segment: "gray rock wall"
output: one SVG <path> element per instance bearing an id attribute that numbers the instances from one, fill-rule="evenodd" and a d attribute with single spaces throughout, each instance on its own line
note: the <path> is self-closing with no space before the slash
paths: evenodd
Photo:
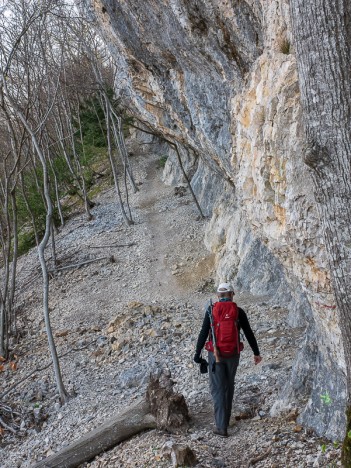
<path id="1" fill-rule="evenodd" d="M 255 0 L 232 2 L 217 0 L 149 0 L 141 1 L 84 0 L 86 12 L 95 18 L 96 24 L 118 63 L 115 91 L 140 120 L 146 122 L 181 147 L 187 170 L 193 173 L 192 184 L 205 212 L 211 216 L 205 238 L 206 246 L 216 254 L 218 279 L 234 280 L 239 288 L 271 297 L 272 303 L 289 306 L 291 325 L 310 324 L 303 347 L 298 352 L 290 380 L 273 410 L 283 409 L 297 399 L 307 404 L 300 420 L 331 438 L 341 437 L 345 423 L 342 409 L 345 396 L 344 361 L 336 310 L 310 176 L 302 160 L 303 134 L 295 58 L 290 42 L 288 0 L 265 1 Z M 171 151 L 165 173 L 165 181 L 172 184 L 181 178 Z M 321 396 L 327 390 L 331 403 L 325 405 Z"/>

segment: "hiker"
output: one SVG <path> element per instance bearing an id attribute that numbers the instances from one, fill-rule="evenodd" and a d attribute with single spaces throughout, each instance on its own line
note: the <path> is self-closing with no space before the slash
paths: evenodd
<path id="1" fill-rule="evenodd" d="M 242 330 L 254 354 L 254 361 L 255 365 L 262 361 L 256 339 L 249 323 L 246 313 L 233 302 L 234 290 L 230 283 L 223 283 L 218 286 L 217 293 L 219 301 L 213 305 L 208 306 L 197 342 L 194 362 L 203 365 L 206 361 L 200 356 L 204 345 L 208 352 L 210 389 L 214 405 L 214 412 L 216 428 L 213 432 L 217 435 L 224 437 L 228 436 L 227 430 L 229 425 L 231 414 L 236 372 L 239 363 L 240 355 L 243 345 L 240 341 L 240 330 Z M 212 336 L 212 326 L 216 330 L 215 337 Z"/>

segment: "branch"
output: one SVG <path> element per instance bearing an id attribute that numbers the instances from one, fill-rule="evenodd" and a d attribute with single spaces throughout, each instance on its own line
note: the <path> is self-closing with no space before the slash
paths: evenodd
<path id="1" fill-rule="evenodd" d="M 21 379 L 0 395 L 0 400 L 2 399 L 14 389 L 24 381 L 31 377 L 34 373 L 40 372 L 50 367 L 53 363 L 51 360 L 50 362 L 42 367 L 39 367 L 35 369 Z M 70 353 L 74 351 L 80 351 L 86 348 L 97 341 L 97 339 L 93 340 L 87 344 L 79 348 L 72 348 L 57 357 L 60 359 L 64 357 Z"/>
<path id="2" fill-rule="evenodd" d="M 264 459 L 264 458 L 270 454 L 272 447 L 271 445 L 265 452 L 260 455 L 257 456 L 252 458 L 248 461 L 247 468 L 249 468 L 253 465 Z"/>
<path id="3" fill-rule="evenodd" d="M 116 261 L 115 260 L 113 256 L 103 256 L 105 257 L 101 257 L 94 259 L 88 260 L 77 264 L 73 264 L 62 267 L 49 270 L 47 271 L 50 273 L 54 273 L 58 271 L 62 271 L 64 270 L 78 268 L 81 266 L 85 265 L 102 260 L 108 259 L 112 262 Z"/>
<path id="4" fill-rule="evenodd" d="M 13 56 L 18 48 L 19 48 L 22 38 L 27 32 L 33 23 L 39 18 L 43 15 L 44 11 L 45 10 L 39 12 L 36 16 L 35 11 L 34 11 L 27 21 L 27 24 L 24 24 L 22 30 L 19 34 L 11 50 L 5 66 L 3 70 L 3 75 L 6 76 L 10 67 Z M 5 51 L 3 47 L 3 51 Z"/>
<path id="5" fill-rule="evenodd" d="M 15 434 L 17 433 L 16 430 L 6 424 L 1 418 L 0 416 L 0 425 L 4 427 L 3 428 Z"/>
<path id="6" fill-rule="evenodd" d="M 128 247 L 136 245 L 136 244 L 134 241 L 133 243 L 123 244 L 115 244 L 107 245 L 95 246 L 89 245 L 86 247 L 91 248 L 113 248 Z"/>

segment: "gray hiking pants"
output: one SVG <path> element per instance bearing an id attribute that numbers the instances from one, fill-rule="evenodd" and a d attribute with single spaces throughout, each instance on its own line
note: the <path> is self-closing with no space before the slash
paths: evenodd
<path id="1" fill-rule="evenodd" d="M 214 353 L 208 352 L 210 389 L 214 405 L 214 410 L 215 422 L 218 429 L 223 430 L 227 430 L 231 416 L 233 395 L 234 397 L 235 377 L 240 357 L 239 355 L 227 358 L 221 358 L 221 362 L 215 364 L 215 372 L 213 372 L 213 363 L 215 362 Z"/>

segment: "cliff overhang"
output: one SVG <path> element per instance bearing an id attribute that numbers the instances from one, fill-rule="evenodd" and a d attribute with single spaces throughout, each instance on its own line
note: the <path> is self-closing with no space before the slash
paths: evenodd
<path id="1" fill-rule="evenodd" d="M 306 326 L 304 346 L 298 351 L 291 377 L 273 411 L 287 407 L 297 399 L 306 403 L 301 420 L 321 434 L 333 439 L 342 437 L 345 423 L 344 406 L 346 397 L 345 368 L 336 309 L 309 169 L 303 161 L 304 140 L 295 57 L 291 43 L 288 1 L 266 2 L 255 0 L 229 2 L 218 0 L 168 0 L 164 2 L 147 1 L 83 0 L 82 4 L 86 13 L 95 23 L 118 63 L 115 90 L 124 106 L 142 123 L 180 146 L 187 169 L 191 172 L 193 186 L 203 208 L 211 217 L 205 238 L 206 244 L 216 255 L 218 277 L 235 281 L 238 286 L 251 292 L 270 296 L 272 302 L 289 307 L 291 325 Z M 176 173 L 174 160 L 170 157 L 166 169 L 169 180 Z M 329 394 L 331 403 L 326 405 L 321 395 Z"/>

